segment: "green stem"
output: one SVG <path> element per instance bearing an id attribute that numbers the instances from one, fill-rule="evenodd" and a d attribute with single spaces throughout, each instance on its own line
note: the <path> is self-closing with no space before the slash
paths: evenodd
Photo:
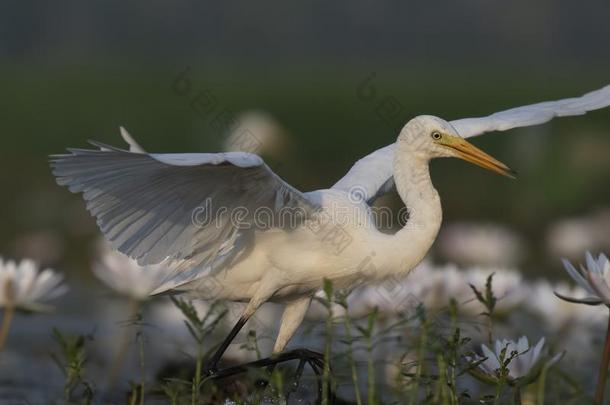
<path id="1" fill-rule="evenodd" d="M 488 342 L 489 344 L 493 344 L 493 322 L 491 312 L 488 317 Z"/>
<path id="2" fill-rule="evenodd" d="M 457 326 L 457 318 L 456 311 L 452 310 L 451 317 L 451 330 L 453 331 L 449 362 L 447 366 L 448 371 L 448 375 L 447 377 L 450 390 L 450 401 L 452 405 L 460 403 L 457 391 L 457 381 L 456 370 L 458 362 L 458 355 L 460 340 L 459 330 Z"/>
<path id="3" fill-rule="evenodd" d="M 348 343 L 348 358 L 351 368 L 351 376 L 354 387 L 357 405 L 362 405 L 362 401 L 359 387 L 357 371 L 357 367 L 353 357 L 352 345 L 351 324 L 349 314 L 346 308 L 346 315 L 344 324 L 345 326 L 346 336 Z"/>
<path id="4" fill-rule="evenodd" d="M 493 404 L 496 405 L 496 404 L 500 404 L 500 400 L 502 392 L 503 385 L 504 385 L 503 381 L 499 381 L 496 385 L 496 391 Z"/>
<path id="5" fill-rule="evenodd" d="M 419 402 L 419 386 L 422 375 L 424 371 L 425 350 L 427 343 L 428 331 L 427 327 L 427 323 L 428 322 L 424 321 L 421 328 L 421 334 L 420 334 L 418 351 L 417 366 L 415 380 L 414 385 L 411 390 L 411 396 L 410 400 L 409 405 L 413 405 Z"/>
<path id="6" fill-rule="evenodd" d="M 262 356 L 258 343 L 258 339 L 256 335 L 252 338 L 254 339 L 254 343 L 255 353 L 257 357 L 257 360 L 259 360 L 263 357 Z"/>
<path id="7" fill-rule="evenodd" d="M 446 388 L 447 384 L 447 367 L 443 357 L 439 354 L 437 357 L 438 372 L 439 376 L 436 388 L 436 399 L 435 403 L 438 403 L 444 405 L 449 405 L 449 399 L 447 396 Z"/>
<path id="8" fill-rule="evenodd" d="M 548 365 L 545 364 L 542 369 L 541 372 L 537 386 L 537 404 L 542 405 L 544 405 L 545 391 L 546 382 L 546 378 L 548 370 Z"/>
<path id="9" fill-rule="evenodd" d="M 142 332 L 139 325 L 138 327 L 138 338 L 139 346 L 140 368 L 141 377 L 140 394 L 140 405 L 144 405 L 145 381 L 145 376 L 144 353 L 144 346 Z"/>
<path id="10" fill-rule="evenodd" d="M 329 299 L 328 316 L 326 322 L 326 340 L 324 358 L 323 383 L 323 392 L 322 405 L 329 405 L 329 390 L 331 382 L 330 379 L 330 363 L 332 340 L 333 313 L 332 308 L 332 301 Z"/>
<path id="11" fill-rule="evenodd" d="M 0 327 L 0 352 L 2 349 L 7 339 L 9 330 L 11 325 L 15 310 L 13 306 L 10 305 L 5 307 L 4 312 L 2 323 Z"/>
<path id="12" fill-rule="evenodd" d="M 609 317 L 608 324 L 602 359 L 600 366 L 598 380 L 595 396 L 594 400 L 595 404 L 601 405 L 603 402 L 606 380 L 607 380 L 608 366 L 610 359 L 610 319 Z"/>
<path id="13" fill-rule="evenodd" d="M 109 387 L 113 388 L 120 376 L 126 358 L 129 351 L 129 347 L 133 336 L 131 328 L 129 326 L 125 326 L 122 339 L 117 354 L 116 354 L 110 370 L 109 379 Z M 132 320 L 137 319 L 140 307 L 140 302 L 132 298 L 129 303 L 129 316 L 128 320 Z"/>
<path id="14" fill-rule="evenodd" d="M 133 389 L 130 394 L 129 403 L 129 405 L 136 405 L 137 398 L 138 394 L 137 393 L 137 389 Z"/>
<path id="15" fill-rule="evenodd" d="M 202 344 L 198 344 L 198 351 L 196 361 L 196 368 L 194 380 L 192 390 L 192 405 L 197 405 L 199 401 L 199 397 L 200 391 L 201 381 L 203 362 L 203 355 Z"/>
<path id="16" fill-rule="evenodd" d="M 366 342 L 367 340 L 368 362 L 368 405 L 374 405 L 378 402 L 376 401 L 375 388 L 375 368 L 373 354 L 373 346 L 372 329 L 367 335 Z"/>
<path id="17" fill-rule="evenodd" d="M 522 405 L 521 394 L 521 389 L 518 387 L 517 386 L 514 390 L 514 404 L 517 405 Z"/>

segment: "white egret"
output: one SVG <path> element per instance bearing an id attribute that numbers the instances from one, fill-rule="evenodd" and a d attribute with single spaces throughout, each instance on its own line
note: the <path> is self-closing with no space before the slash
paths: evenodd
<path id="1" fill-rule="evenodd" d="M 113 247 L 144 265 L 163 263 L 168 267 L 167 277 L 155 292 L 188 292 L 204 299 L 222 299 L 247 302 L 240 319 L 213 357 L 209 368 L 213 373 L 220 358 L 240 329 L 263 303 L 269 301 L 286 303 L 273 353 L 277 359 L 302 321 L 314 294 L 321 289 L 324 279 L 331 280 L 336 288 L 351 289 L 359 285 L 406 274 L 423 259 L 437 236 L 442 216 L 440 198 L 430 179 L 429 162 L 433 158 L 458 157 L 505 176 L 513 176 L 510 168 L 464 140 L 483 133 L 545 123 L 556 116 L 578 115 L 610 105 L 610 85 L 581 97 L 541 103 L 508 110 L 485 117 L 464 119 L 449 122 L 437 117 L 424 115 L 413 118 L 404 126 L 395 142 L 359 160 L 342 179 L 329 189 L 302 192 L 292 187 L 272 171 L 258 155 L 244 152 L 173 154 L 144 153 L 142 148 L 129 138 L 132 152 L 96 143 L 100 150 L 70 149 L 70 154 L 51 156 L 51 164 L 58 183 L 69 187 L 72 192 L 82 192 L 88 209 Z M 370 204 L 394 186 L 410 213 L 407 225 L 392 236 L 375 229 Z"/>

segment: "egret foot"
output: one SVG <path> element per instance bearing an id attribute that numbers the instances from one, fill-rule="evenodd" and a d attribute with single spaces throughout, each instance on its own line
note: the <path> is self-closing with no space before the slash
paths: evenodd
<path id="1" fill-rule="evenodd" d="M 213 363 L 206 370 L 212 371 L 211 376 L 215 379 L 225 378 L 236 374 L 245 372 L 249 369 L 266 367 L 268 371 L 272 372 L 277 364 L 283 363 L 294 360 L 301 360 L 309 364 L 316 375 L 321 376 L 324 365 L 324 355 L 320 353 L 306 349 L 297 349 L 281 353 L 274 356 L 262 359 L 236 366 L 230 367 L 223 369 L 215 369 Z"/>
<path id="2" fill-rule="evenodd" d="M 295 349 L 293 350 L 281 353 L 274 356 L 247 363 L 240 365 L 218 370 L 208 375 L 213 379 L 223 379 L 237 374 L 246 372 L 250 369 L 257 368 L 265 368 L 268 373 L 272 373 L 276 365 L 290 361 L 299 360 L 299 364 L 297 368 L 293 385 L 287 394 L 288 396 L 298 389 L 300 379 L 303 373 L 305 364 L 308 364 L 316 376 L 319 399 L 322 397 L 323 389 L 323 372 L 325 364 L 324 355 L 314 351 L 306 349 Z M 259 380 L 255 383 L 262 388 L 268 385 L 268 381 Z M 331 384 L 329 384 L 329 398 L 335 398 L 334 394 L 332 391 Z"/>
<path id="3" fill-rule="evenodd" d="M 203 369 L 203 373 L 204 378 L 211 378 L 209 377 L 215 378 L 215 375 L 218 371 L 218 369 L 217 365 L 213 365 L 211 364 L 209 365 L 205 365 Z"/>

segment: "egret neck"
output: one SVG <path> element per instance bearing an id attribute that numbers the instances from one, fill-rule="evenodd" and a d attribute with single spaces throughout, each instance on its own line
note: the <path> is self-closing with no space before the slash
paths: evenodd
<path id="1" fill-rule="evenodd" d="M 398 252 L 403 252 L 397 257 L 397 261 L 394 271 L 406 272 L 415 267 L 424 258 L 426 253 L 432 245 L 438 233 L 442 220 L 442 209 L 439 195 L 432 183 L 429 170 L 429 157 L 415 150 L 415 146 L 405 141 L 398 141 L 394 161 L 394 174 L 395 182 L 398 193 L 409 212 L 408 220 L 404 227 L 393 236 L 393 256 Z"/>

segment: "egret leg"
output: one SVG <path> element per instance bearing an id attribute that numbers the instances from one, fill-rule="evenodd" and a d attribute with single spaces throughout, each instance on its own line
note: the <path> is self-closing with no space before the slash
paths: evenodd
<path id="1" fill-rule="evenodd" d="M 210 360 L 206 367 L 206 371 L 208 375 L 212 375 L 217 373 L 218 369 L 218 364 L 223 355 L 226 351 L 229 346 L 246 323 L 250 317 L 241 316 L 228 335 L 223 341 Z"/>
<path id="2" fill-rule="evenodd" d="M 280 324 L 280 328 L 273 350 L 274 355 L 279 354 L 283 351 L 287 344 L 303 321 L 311 302 L 312 298 L 307 296 L 289 302 L 285 307 Z"/>
<path id="3" fill-rule="evenodd" d="M 218 363 L 229 346 L 239 332 L 251 317 L 262 304 L 262 303 L 266 301 L 269 295 L 259 294 L 251 299 L 241 316 L 226 338 L 224 340 L 211 358 L 206 367 L 206 371 L 209 376 L 214 375 L 218 370 Z"/>

